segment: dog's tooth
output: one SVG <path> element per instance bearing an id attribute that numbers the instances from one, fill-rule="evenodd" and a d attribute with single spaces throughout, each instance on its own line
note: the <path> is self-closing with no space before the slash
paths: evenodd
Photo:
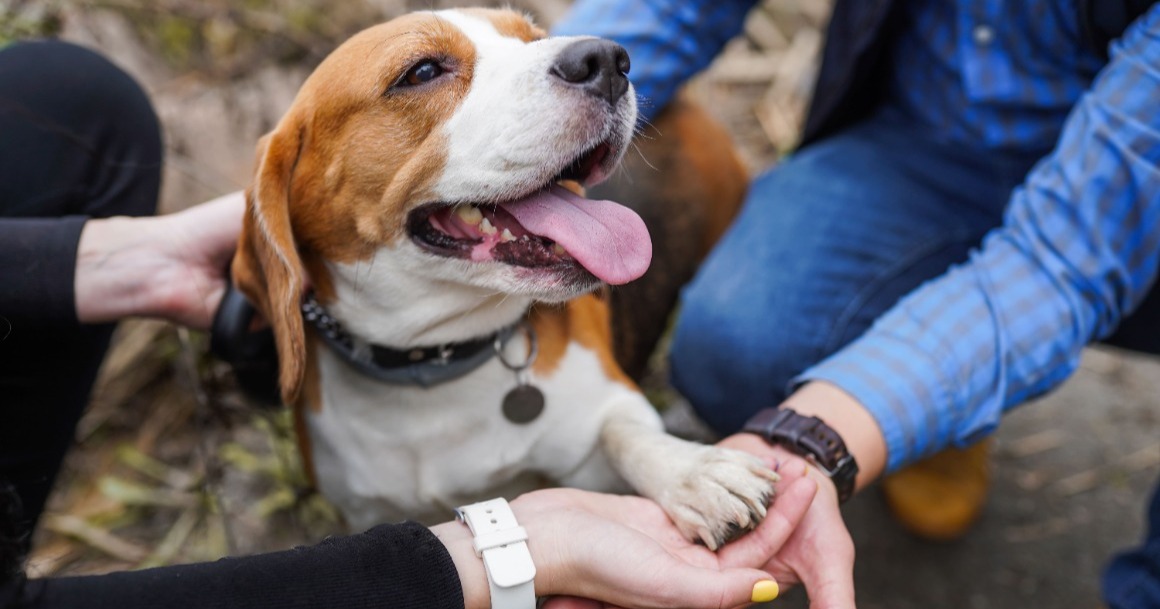
<path id="1" fill-rule="evenodd" d="M 551 249 L 553 253 L 559 256 L 564 256 L 567 252 L 559 243 L 553 244 Z"/>
<path id="2" fill-rule="evenodd" d="M 485 216 L 481 221 L 479 225 L 479 229 L 483 234 L 488 235 L 494 235 L 499 231 Z"/>
<path id="3" fill-rule="evenodd" d="M 500 236 L 500 242 L 508 242 L 516 240 L 516 238 L 509 229 L 505 228 L 502 232 Z"/>
<path id="4" fill-rule="evenodd" d="M 456 213 L 459 218 L 468 224 L 474 226 L 479 226 L 484 219 L 482 212 L 476 207 L 469 205 L 464 205 L 456 208 Z"/>

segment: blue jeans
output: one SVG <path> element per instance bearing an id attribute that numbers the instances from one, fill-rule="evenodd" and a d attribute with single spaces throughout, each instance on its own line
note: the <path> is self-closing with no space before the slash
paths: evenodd
<path id="1" fill-rule="evenodd" d="M 887 108 L 842 133 L 806 147 L 754 181 L 741 214 L 683 293 L 670 359 L 674 386 L 689 399 L 697 413 L 721 435 L 735 432 L 758 410 L 784 400 L 790 379 L 862 334 L 872 322 L 908 292 L 963 260 L 988 230 L 1000 224 L 1009 195 L 1044 151 L 1005 155 L 942 142 Z M 1160 487 L 1150 506 L 1150 533 L 1142 546 L 1116 558 L 1104 576 L 1106 600 L 1112 609 L 1160 608 Z M 1132 326 L 1124 340 L 1108 339 L 1110 343 L 1140 350 L 1142 341 L 1154 352 L 1160 347 L 1160 290 L 1153 290 L 1139 311 L 1123 325 Z"/>
<path id="2" fill-rule="evenodd" d="M 759 409 L 781 402 L 792 377 L 853 340 L 905 293 L 964 259 L 988 230 L 1000 224 L 1009 195 L 1043 151 L 1027 154 L 999 154 L 941 142 L 888 108 L 842 133 L 806 147 L 754 180 L 742 211 L 683 294 L 671 355 L 673 382 L 706 422 L 722 435 L 735 431 Z"/>
<path id="3" fill-rule="evenodd" d="M 1110 609 L 1155 609 L 1160 607 L 1160 480 L 1158 480 L 1148 510 L 1148 530 L 1144 542 L 1139 546 L 1115 557 L 1104 573 L 1103 582 L 1104 599 Z"/>

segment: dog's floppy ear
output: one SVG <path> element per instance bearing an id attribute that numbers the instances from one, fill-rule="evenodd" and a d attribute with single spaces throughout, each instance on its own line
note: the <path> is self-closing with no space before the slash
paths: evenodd
<path id="1" fill-rule="evenodd" d="M 292 176 L 301 150 L 301 131 L 294 120 L 283 120 L 276 130 L 261 139 L 258 144 L 255 179 L 247 193 L 247 207 L 238 248 L 232 267 L 234 281 L 241 291 L 256 305 L 272 326 L 278 353 L 280 386 L 283 402 L 291 405 L 297 400 L 303 380 L 306 354 L 304 329 L 300 306 L 305 279 L 305 272 L 293 236 L 289 206 Z"/>

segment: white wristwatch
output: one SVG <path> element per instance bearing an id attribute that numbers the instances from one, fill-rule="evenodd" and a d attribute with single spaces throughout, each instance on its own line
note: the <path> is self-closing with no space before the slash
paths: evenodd
<path id="1" fill-rule="evenodd" d="M 459 519 L 467 525 L 474 535 L 474 547 L 477 555 L 482 557 L 489 581 L 492 609 L 536 609 L 534 582 L 536 570 L 526 543 L 527 531 L 517 523 L 513 512 L 505 499 L 500 498 L 461 507 L 456 510 Z"/>

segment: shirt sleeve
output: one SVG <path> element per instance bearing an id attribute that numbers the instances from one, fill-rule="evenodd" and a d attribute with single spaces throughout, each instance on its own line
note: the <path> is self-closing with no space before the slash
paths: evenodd
<path id="1" fill-rule="evenodd" d="M 361 534 L 327 539 L 318 545 L 279 552 L 201 563 L 103 575 L 29 580 L 20 585 L 0 585 L 0 605 L 36 609 L 227 609 L 255 609 L 300 607 L 318 609 L 462 609 L 464 605 L 460 580 L 447 549 L 430 530 L 414 522 L 397 525 L 382 525 Z"/>
<path id="2" fill-rule="evenodd" d="M 968 261 L 916 290 L 887 313 L 859 340 L 801 375 L 794 383 L 822 379 L 843 388 L 869 409 L 886 437 L 889 472 L 950 444 L 965 445 L 994 430 L 1003 412 L 1060 384 L 1076 369 L 1083 346 L 1106 335 L 1147 296 L 1160 260 L 1160 116 L 1155 103 L 1160 97 L 1160 6 L 1138 19 L 1112 48 L 1111 59 L 1069 115 L 1055 150 L 1036 165 L 1012 196 L 1002 226 L 992 231 Z"/>
<path id="3" fill-rule="evenodd" d="M 651 121 L 685 81 L 709 65 L 728 41 L 742 31 L 746 15 L 757 0 L 686 1 L 678 0 L 578 0 L 553 28 L 552 35 L 591 35 L 611 39 L 622 45 L 629 53 L 631 64 L 629 75 L 637 94 L 642 118 Z"/>
<path id="4" fill-rule="evenodd" d="M 77 216 L 50 219 L 0 218 L 0 287 L 0 338 L 6 333 L 8 324 L 20 322 L 76 324 L 74 285 L 78 243 L 87 217 Z"/>

